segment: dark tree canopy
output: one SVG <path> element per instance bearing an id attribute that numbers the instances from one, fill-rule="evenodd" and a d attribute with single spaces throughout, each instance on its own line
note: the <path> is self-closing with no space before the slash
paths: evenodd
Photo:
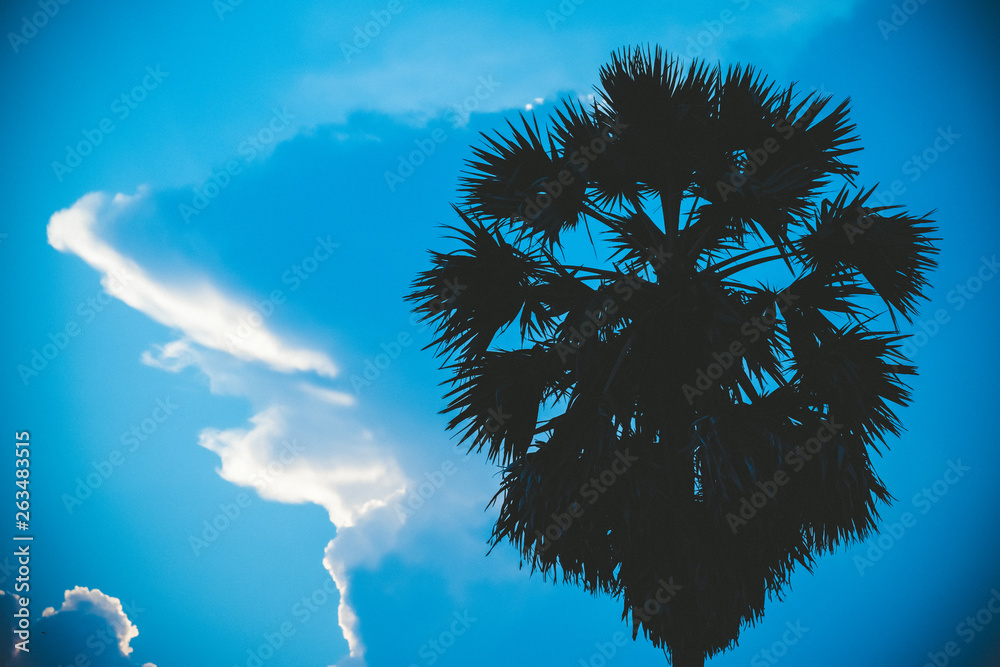
<path id="1" fill-rule="evenodd" d="M 850 102 L 780 88 L 750 67 L 711 68 L 698 60 L 686 67 L 660 52 L 636 48 L 614 53 L 589 108 L 567 100 L 540 129 L 537 118 L 509 124 L 508 133 L 485 136 L 464 176 L 452 251 L 431 253 L 432 268 L 419 274 L 409 299 L 437 328 L 436 344 L 450 375 L 449 428 L 504 469 L 492 542 L 510 541 L 537 570 L 620 599 L 634 631 L 669 649 L 675 665 L 696 664 L 736 642 L 741 625 L 762 618 L 766 598 L 780 593 L 796 563 L 810 569 L 817 555 L 868 535 L 877 527 L 876 503 L 892 499 L 873 469 L 869 453 L 901 430 L 893 410 L 910 399 L 900 376 L 916 372 L 901 353 L 896 316 L 911 320 L 935 262 L 931 220 L 890 207 L 865 205 L 873 191 L 856 185 L 857 168 L 843 161 L 860 148 L 848 115 Z M 607 255 L 597 266 L 570 265 L 564 257 L 570 234 L 590 234 L 594 252 Z"/>

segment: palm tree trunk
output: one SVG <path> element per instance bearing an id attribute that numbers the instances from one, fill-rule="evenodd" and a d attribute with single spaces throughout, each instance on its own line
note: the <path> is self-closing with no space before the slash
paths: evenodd
<path id="1" fill-rule="evenodd" d="M 705 660 L 704 655 L 700 652 L 683 653 L 681 652 L 672 652 L 672 667 L 704 667 Z"/>
<path id="2" fill-rule="evenodd" d="M 667 238 L 667 252 L 671 253 L 676 250 L 676 240 L 679 232 L 680 220 L 680 210 L 683 192 L 676 188 L 669 186 L 661 194 L 660 200 L 664 224 L 664 232 Z"/>

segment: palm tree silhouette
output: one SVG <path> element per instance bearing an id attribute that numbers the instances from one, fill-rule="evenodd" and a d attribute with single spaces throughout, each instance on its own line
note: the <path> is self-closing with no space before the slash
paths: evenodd
<path id="1" fill-rule="evenodd" d="M 910 321 L 935 264 L 931 220 L 866 204 L 873 191 L 854 186 L 857 169 L 841 160 L 858 149 L 847 99 L 828 111 L 831 98 L 779 89 L 748 66 L 721 70 L 696 61 L 686 68 L 661 52 L 636 47 L 613 54 L 591 106 L 562 102 L 544 132 L 526 117 L 506 135 L 485 136 L 462 180 L 461 224 L 450 228 L 459 247 L 450 253 L 431 252 L 432 268 L 419 274 L 407 299 L 436 327 L 435 345 L 450 375 L 449 425 L 473 451 L 488 446 L 488 457 L 503 468 L 492 544 L 509 539 L 532 569 L 622 600 L 635 637 L 640 631 L 682 667 L 695 664 L 736 643 L 741 625 L 762 619 L 765 599 L 780 594 L 796 562 L 810 570 L 817 555 L 873 533 L 878 517 L 876 502 L 892 499 L 873 470 L 868 451 L 901 429 L 893 409 L 910 398 L 900 376 L 916 372 L 900 352 L 896 313 Z M 580 245 L 607 258 L 594 267 L 567 263 Z"/>

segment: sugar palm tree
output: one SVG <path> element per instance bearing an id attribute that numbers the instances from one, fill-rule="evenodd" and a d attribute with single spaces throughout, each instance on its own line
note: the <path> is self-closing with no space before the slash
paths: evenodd
<path id="1" fill-rule="evenodd" d="M 873 191 L 854 186 L 857 170 L 842 159 L 858 150 L 847 99 L 830 109 L 831 98 L 780 89 L 749 67 L 711 68 L 698 60 L 686 67 L 660 52 L 633 48 L 611 55 L 592 103 L 562 102 L 543 129 L 527 117 L 477 147 L 465 173 L 451 252 L 431 252 L 432 267 L 418 276 L 408 297 L 436 329 L 435 345 L 449 375 L 446 409 L 462 441 L 503 467 L 492 544 L 510 541 L 533 569 L 623 601 L 623 617 L 681 667 L 698 664 L 736 642 L 741 626 L 761 619 L 766 599 L 780 593 L 796 563 L 810 569 L 817 555 L 873 533 L 878 518 L 876 503 L 892 500 L 871 465 L 870 452 L 901 428 L 892 410 L 910 398 L 901 376 L 915 371 L 901 353 L 896 316 L 911 319 L 935 263 L 931 221 L 885 206 L 865 206 Z M 606 258 L 593 267 L 568 263 L 572 239 L 592 249 Z"/>

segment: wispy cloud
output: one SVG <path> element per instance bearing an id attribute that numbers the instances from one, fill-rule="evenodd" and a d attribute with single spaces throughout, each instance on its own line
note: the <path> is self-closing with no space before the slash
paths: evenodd
<path id="1" fill-rule="evenodd" d="M 172 283 L 151 276 L 133 260 L 123 256 L 100 237 L 96 228 L 110 223 L 125 213 L 146 195 L 144 189 L 132 197 L 121 194 L 110 197 L 104 193 L 88 193 L 71 207 L 53 214 L 47 229 L 49 244 L 58 250 L 75 254 L 103 274 L 101 283 L 109 293 L 163 325 L 183 332 L 184 338 L 211 349 L 226 351 L 242 360 L 260 362 L 280 372 L 311 371 L 326 377 L 334 377 L 338 370 L 332 360 L 322 352 L 296 347 L 282 339 L 262 324 L 246 337 L 237 337 L 238 345 L 233 342 L 244 321 L 253 311 L 252 307 L 224 294 L 205 278 Z M 183 343 L 168 351 L 173 354 L 179 353 Z"/>
<path id="2" fill-rule="evenodd" d="M 349 645 L 349 656 L 338 663 L 338 667 L 355 667 L 364 665 L 366 649 L 361 637 L 360 621 L 352 606 L 352 590 L 349 572 L 358 567 L 374 567 L 382 557 L 395 547 L 400 525 L 391 509 L 385 505 L 381 505 L 365 515 L 361 525 L 338 529 L 338 535 L 327 545 L 323 563 L 334 580 L 341 595 L 338 611 L 338 622 Z"/>
<path id="3" fill-rule="evenodd" d="M 584 97 L 598 82 L 598 71 L 611 52 L 631 44 L 658 43 L 674 56 L 732 61 L 769 54 L 786 65 L 794 64 L 801 47 L 832 22 L 849 18 L 861 0 L 819 0 L 808 5 L 786 1 L 762 3 L 746 0 L 675 6 L 665 12 L 658 3 L 625 12 L 613 5 L 556 2 L 523 7 L 519 16 L 453 3 L 449 6 L 422 7 L 405 4 L 402 12 L 370 37 L 363 30 L 372 17 L 358 9 L 355 25 L 345 20 L 344 11 L 331 9 L 330 21 L 314 20 L 315 41 L 339 45 L 327 68 L 305 70 L 285 93 L 302 112 L 302 123 L 344 122 L 353 111 L 375 111 L 420 120 L 460 107 L 473 95 L 479 76 L 493 76 L 501 85 L 487 99 L 473 100 L 475 112 L 522 109 L 537 98 L 551 99 L 568 90 Z M 594 24 L 613 26 L 613 30 L 594 31 Z M 440 39 L 441 34 L 460 35 L 458 39 Z M 783 48 L 772 48 L 778 40 Z"/>

